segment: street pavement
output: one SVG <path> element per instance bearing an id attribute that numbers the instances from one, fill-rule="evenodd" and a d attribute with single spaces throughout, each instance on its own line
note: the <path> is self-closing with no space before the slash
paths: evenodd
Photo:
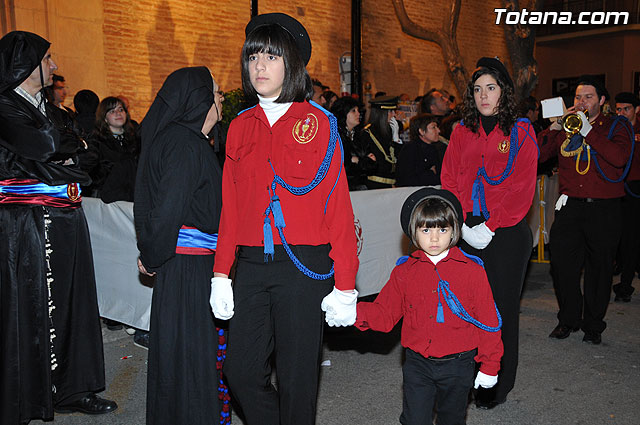
<path id="1" fill-rule="evenodd" d="M 557 305 L 547 264 L 530 263 L 521 304 L 519 369 L 516 384 L 505 403 L 489 411 L 480 410 L 471 405 L 467 409 L 467 425 L 509 424 L 514 425 L 640 425 L 640 293 L 629 303 L 613 303 L 613 297 L 606 317 L 607 328 L 598 347 L 582 343 L 583 332 L 576 332 L 564 340 L 550 340 L 547 335 L 556 325 Z M 391 333 L 361 332 L 352 328 L 327 330 L 318 402 L 317 425 L 333 425 L 398 424 L 402 406 L 402 350 L 398 325 Z M 132 337 L 121 331 L 109 331 L 103 327 L 107 390 L 100 395 L 117 401 L 120 409 L 108 415 L 92 416 L 77 414 L 60 414 L 47 424 L 64 425 L 90 424 L 103 425 L 136 425 L 145 423 L 146 361 L 147 351 L 133 345 Z M 244 423 L 233 413 L 232 422 L 240 425 Z M 640 289 L 640 282 L 634 280 L 634 286 Z M 212 418 L 210 424 L 217 424 L 217 418 Z M 41 420 L 31 424 L 45 424 Z"/>

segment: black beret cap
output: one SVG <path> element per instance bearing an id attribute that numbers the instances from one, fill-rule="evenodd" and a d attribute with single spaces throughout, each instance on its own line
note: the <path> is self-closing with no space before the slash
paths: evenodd
<path id="1" fill-rule="evenodd" d="M 400 99 L 396 96 L 380 96 L 373 99 L 369 102 L 371 106 L 381 109 L 393 110 L 397 109 L 398 101 Z"/>
<path id="2" fill-rule="evenodd" d="M 11 31 L 0 39 L 0 93 L 18 86 L 30 76 L 31 74 L 40 64 L 50 46 L 48 41 L 36 34 L 30 32 L 20 31 Z"/>
<path id="3" fill-rule="evenodd" d="M 410 218 L 417 205 L 425 199 L 430 198 L 439 198 L 451 206 L 455 213 L 461 225 L 463 222 L 463 210 L 461 204 L 454 194 L 448 190 L 426 187 L 420 189 L 413 193 L 407 198 L 402 206 L 400 220 L 402 228 L 405 234 L 410 237 L 409 226 Z"/>
<path id="4" fill-rule="evenodd" d="M 583 75 L 578 78 L 578 85 L 589 85 L 593 86 L 596 90 L 598 96 L 604 96 L 605 100 L 609 100 L 610 96 L 602 80 L 594 75 Z"/>
<path id="5" fill-rule="evenodd" d="M 276 24 L 280 26 L 288 32 L 294 39 L 299 51 L 301 57 L 305 64 L 308 64 L 311 54 L 312 47 L 309 36 L 304 26 L 294 18 L 288 15 L 281 13 L 269 13 L 256 16 L 250 20 L 245 29 L 245 36 L 247 36 L 255 29 L 262 26 Z"/>
<path id="6" fill-rule="evenodd" d="M 483 67 L 486 68 L 497 71 L 501 76 L 504 81 L 512 88 L 514 88 L 514 84 L 505 66 L 497 57 L 493 58 L 486 57 L 482 57 L 477 61 L 476 68 L 474 72 Z"/>
<path id="7" fill-rule="evenodd" d="M 618 103 L 626 103 L 631 104 L 634 108 L 640 105 L 640 100 L 637 96 L 630 92 L 620 92 L 622 93 L 618 93 L 615 97 L 615 102 Z"/>

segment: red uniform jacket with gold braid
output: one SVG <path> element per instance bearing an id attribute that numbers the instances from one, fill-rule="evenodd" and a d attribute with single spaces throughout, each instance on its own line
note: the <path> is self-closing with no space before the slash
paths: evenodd
<path id="1" fill-rule="evenodd" d="M 263 232 L 264 214 L 270 199 L 269 189 L 274 177 L 272 166 L 277 174 L 291 186 L 305 186 L 312 181 L 327 151 L 330 131 L 328 118 L 323 111 L 307 102 L 294 102 L 283 116 L 271 127 L 262 108 L 258 105 L 240 114 L 230 125 L 226 149 L 227 159 L 224 165 L 222 197 L 223 206 L 215 261 L 214 272 L 228 274 L 234 260 L 237 246 L 263 246 Z M 330 256 L 335 264 L 335 287 L 341 290 L 354 289 L 358 263 L 354 219 L 344 168 L 341 163 L 342 154 L 338 144 L 333 154 L 331 165 L 324 180 L 308 194 L 300 196 L 293 195 L 281 186 L 277 186 L 276 193 L 280 200 L 285 222 L 284 235 L 289 245 L 331 245 Z M 270 216 L 274 244 L 282 244 L 272 216 Z M 319 273 L 327 273 L 329 270 L 312 270 Z"/>
<path id="2" fill-rule="evenodd" d="M 475 134 L 462 124 L 454 129 L 444 157 L 441 175 L 442 188 L 451 191 L 461 202 L 465 215 L 473 210 L 472 192 L 473 184 L 480 166 L 484 165 L 488 175 L 495 178 L 504 172 L 509 158 L 510 134 L 505 135 L 497 125 L 487 136 L 481 124 Z M 504 181 L 497 185 L 491 185 L 482 178 L 487 206 L 491 216 L 485 223 L 493 232 L 498 228 L 513 226 L 521 221 L 526 215 L 531 205 L 535 189 L 538 154 L 534 128 L 527 122 L 519 122 L 517 139 L 522 145 L 514 163 L 512 172 Z"/>
<path id="3" fill-rule="evenodd" d="M 357 317 L 355 325 L 360 330 L 369 329 L 386 332 L 390 331 L 399 320 L 403 318 L 401 341 L 402 345 L 426 357 L 441 357 L 478 348 L 475 361 L 481 364 L 480 369 L 483 373 L 494 376 L 498 374 L 503 350 L 501 331 L 487 332 L 461 319 L 452 313 L 441 295 L 445 323 L 437 323 L 438 287 L 439 276 L 449 282 L 449 286 L 467 312 L 473 317 L 485 325 L 493 327 L 498 326 L 498 321 L 493 296 L 484 269 L 462 253 L 458 247 L 450 248 L 447 256 L 434 265 L 424 252 L 420 250 L 415 251 L 406 262 L 394 268 L 388 281 L 374 302 L 370 303 L 363 302 L 357 303 Z"/>
<path id="4" fill-rule="evenodd" d="M 576 157 L 565 157 L 560 154 L 560 147 L 566 138 L 566 131 L 551 130 L 547 129 L 541 132 L 539 137 L 541 154 L 540 161 L 544 161 L 556 154 L 559 158 L 559 193 L 578 198 L 596 198 L 605 199 L 623 197 L 625 193 L 623 182 L 615 183 L 606 181 L 598 171 L 592 157 L 590 165 L 586 174 L 582 175 L 576 171 Z M 616 131 L 611 140 L 607 137 L 613 122 L 613 118 L 599 114 L 592 124 L 592 129 L 584 140 L 597 152 L 599 164 L 606 176 L 611 179 L 618 179 L 622 173 L 630 154 L 631 142 L 624 125 L 618 125 Z M 579 168 L 582 172 L 587 166 L 587 161 L 580 161 Z"/>

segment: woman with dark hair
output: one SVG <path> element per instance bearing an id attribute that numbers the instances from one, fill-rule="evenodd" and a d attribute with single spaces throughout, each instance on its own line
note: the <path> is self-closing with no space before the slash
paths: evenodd
<path id="1" fill-rule="evenodd" d="M 215 317 L 229 320 L 229 345 L 224 372 L 248 425 L 314 424 L 324 320 L 333 326 L 350 326 L 355 322 L 357 292 L 354 288 L 358 264 L 354 220 L 334 116 L 309 102 L 313 94 L 312 83 L 305 66 L 310 57 L 311 45 L 305 28 L 293 17 L 279 13 L 255 16 L 245 28 L 246 38 L 241 55 L 243 88 L 247 98 L 257 104 L 234 119 L 229 128 L 223 180 L 223 206 L 210 301 Z M 278 379 L 277 390 L 271 383 L 272 359 L 275 363 Z M 229 273 L 236 259 L 235 281 L 232 289 Z"/>
<path id="2" fill-rule="evenodd" d="M 365 127 L 363 136 L 367 145 L 367 156 L 363 158 L 362 165 L 367 175 L 367 188 L 372 189 L 389 188 L 394 186 L 396 182 L 395 177 L 398 145 L 393 142 L 394 138 L 393 132 L 398 130 L 398 124 L 395 118 L 398 101 L 397 97 L 388 96 L 374 98 L 370 102 L 371 108 L 368 123 Z"/>
<path id="3" fill-rule="evenodd" d="M 147 425 L 160 424 L 184 425 L 212 423 L 229 423 L 229 407 L 224 392 L 219 392 L 220 376 L 217 369 L 224 358 L 219 333 L 207 302 L 214 261 L 221 204 L 221 170 L 208 136 L 221 117 L 223 96 L 207 67 L 181 68 L 168 76 L 141 124 L 142 146 L 135 193 L 134 216 L 140 254 L 138 265 L 140 273 L 156 276 L 151 307 L 147 388 Z"/>
<path id="4" fill-rule="evenodd" d="M 439 140 L 440 130 L 438 126 L 438 117 L 431 114 L 420 114 L 411 118 L 410 123 L 410 136 L 411 140 L 402 150 L 398 158 L 396 180 L 396 186 L 429 186 L 440 185 L 440 175 L 443 157 L 447 146 Z"/>
<path id="5" fill-rule="evenodd" d="M 345 96 L 335 101 L 331 109 L 337 120 L 339 134 L 343 145 L 345 170 L 347 175 L 349 190 L 359 190 L 366 189 L 366 178 L 359 161 L 366 156 L 365 148 L 362 145 L 362 129 L 360 126 L 361 118 L 360 105 L 359 101 L 350 96 Z"/>
<path id="6" fill-rule="evenodd" d="M 88 153 L 81 157 L 80 165 L 92 177 L 92 184 L 87 188 L 90 196 L 102 198 L 106 202 L 112 202 L 118 200 L 133 201 L 134 182 L 140 143 L 136 135 L 128 112 L 123 102 L 116 97 L 109 96 L 103 99 L 98 106 L 96 113 L 95 129 L 88 139 L 89 148 Z"/>
<path id="7" fill-rule="evenodd" d="M 479 256 L 483 261 L 498 309 L 503 318 L 502 335 L 504 350 L 497 386 L 490 391 L 479 390 L 476 396 L 476 406 L 489 409 L 504 402 L 514 385 L 518 360 L 518 329 L 520 297 L 532 245 L 532 236 L 525 218 L 532 201 L 535 187 L 538 149 L 533 128 L 528 119 L 517 119 L 513 83 L 504 65 L 496 58 L 481 58 L 467 87 L 462 110 L 463 124 L 458 125 L 453 132 L 444 159 L 441 177 L 442 187 L 454 193 L 461 202 L 466 216 L 462 231 L 462 249 L 471 254 Z"/>

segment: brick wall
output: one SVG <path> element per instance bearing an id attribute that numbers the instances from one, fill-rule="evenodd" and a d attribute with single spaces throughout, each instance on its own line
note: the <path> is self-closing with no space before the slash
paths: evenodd
<path id="1" fill-rule="evenodd" d="M 223 91 L 241 87 L 239 57 L 244 35 L 244 28 L 250 16 L 250 1 L 242 0 L 21 0 L 15 8 L 17 28 L 38 32 L 53 41 L 53 52 L 70 89 L 68 105 L 77 89 L 91 88 L 101 96 L 124 94 L 131 100 L 132 116 L 140 121 L 164 79 L 173 70 L 182 66 L 203 65 L 210 67 Z M 456 91 L 445 68 L 440 48 L 435 44 L 413 38 L 402 32 L 390 0 L 362 0 L 363 14 L 363 81 L 371 84 L 373 93 L 382 89 L 390 94 L 408 93 L 412 98 L 434 86 Z M 339 57 L 350 50 L 351 2 L 347 0 L 318 0 L 312 3 L 305 3 L 298 0 L 259 0 L 259 13 L 280 11 L 294 16 L 307 27 L 313 44 L 313 53 L 308 68 L 310 74 L 339 93 Z M 490 0 L 481 4 L 464 0 L 458 26 L 458 44 L 468 71 L 472 70 L 478 57 L 485 55 L 507 57 L 502 28 L 494 25 L 493 8 L 499 4 L 499 0 Z M 439 28 L 450 8 L 448 0 L 419 1 L 405 0 L 406 8 L 411 18 L 431 28 Z"/>

